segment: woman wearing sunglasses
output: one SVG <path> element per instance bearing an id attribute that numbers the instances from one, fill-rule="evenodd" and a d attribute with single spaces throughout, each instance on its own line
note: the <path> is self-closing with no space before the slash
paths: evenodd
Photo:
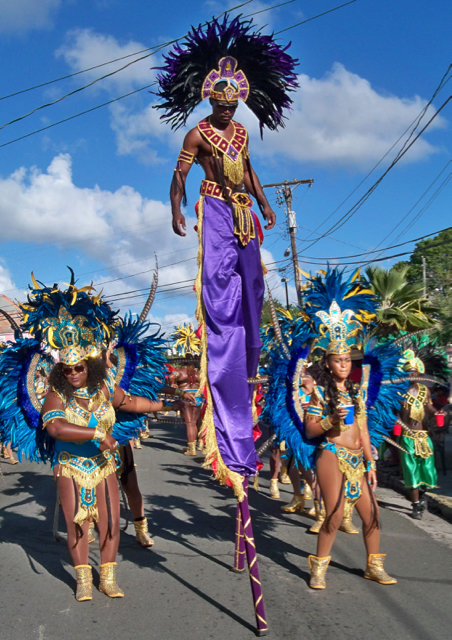
<path id="1" fill-rule="evenodd" d="M 115 410 L 142 413 L 162 410 L 164 403 L 130 395 L 116 385 L 103 359 L 90 357 L 71 365 L 59 362 L 50 373 L 49 382 L 51 389 L 47 395 L 42 411 L 43 423 L 49 435 L 56 440 L 52 461 L 55 478 L 58 484 L 59 497 L 67 526 L 69 551 L 77 574 L 77 586 L 76 599 L 80 601 L 92 599 L 92 570 L 88 563 L 88 528 L 90 518 L 97 520 L 101 557 L 99 590 L 111 597 L 123 597 L 124 593 L 116 584 L 116 558 L 120 534 L 120 503 L 116 472 L 120 464 L 117 441 L 111 434 L 115 420 Z"/>

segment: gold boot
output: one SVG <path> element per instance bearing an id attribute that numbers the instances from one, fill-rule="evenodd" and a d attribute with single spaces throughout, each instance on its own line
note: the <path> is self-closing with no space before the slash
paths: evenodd
<path id="1" fill-rule="evenodd" d="M 88 542 L 89 544 L 95 541 L 94 531 L 95 527 L 94 522 L 89 522 L 88 537 Z"/>
<path id="2" fill-rule="evenodd" d="M 289 476 L 287 467 L 285 464 L 281 464 L 279 475 L 279 482 L 281 482 L 281 484 L 291 484 L 291 481 Z"/>
<path id="3" fill-rule="evenodd" d="M 294 495 L 290 503 L 285 505 L 281 506 L 281 510 L 288 513 L 295 513 L 298 509 L 298 511 L 303 512 L 304 508 L 305 500 L 304 496 L 300 495 Z"/>
<path id="4" fill-rule="evenodd" d="M 134 448 L 137 449 L 142 449 L 142 447 L 140 437 L 136 437 L 138 438 L 134 439 Z"/>
<path id="5" fill-rule="evenodd" d="M 358 534 L 359 530 L 353 525 L 352 518 L 353 508 L 353 504 L 346 499 L 344 505 L 344 512 L 342 520 L 340 525 L 339 530 L 349 534 Z"/>
<path id="6" fill-rule="evenodd" d="M 204 441 L 202 439 L 198 439 L 197 444 L 197 450 L 199 451 L 203 451 L 204 449 Z"/>
<path id="7" fill-rule="evenodd" d="M 186 447 L 183 450 L 184 455 L 189 456 L 196 456 L 196 441 L 192 442 L 188 442 Z"/>
<path id="8" fill-rule="evenodd" d="M 304 496 L 306 501 L 308 501 L 312 499 L 312 490 L 308 483 L 305 483 L 303 490 L 303 494 Z"/>
<path id="9" fill-rule="evenodd" d="M 270 482 L 270 497 L 274 499 L 279 499 L 280 495 L 278 483 L 278 479 L 277 478 L 275 479 L 271 479 Z"/>
<path id="10" fill-rule="evenodd" d="M 109 562 L 111 563 L 100 564 L 100 578 L 99 591 L 107 595 L 112 598 L 119 597 L 124 597 L 124 593 L 118 586 L 116 582 L 116 572 L 117 562 Z"/>
<path id="11" fill-rule="evenodd" d="M 77 587 L 76 592 L 76 600 L 79 601 L 92 600 L 92 567 L 89 565 L 78 565 L 74 567 L 76 574 Z"/>
<path id="12" fill-rule="evenodd" d="M 148 529 L 148 523 L 146 518 L 142 518 L 144 519 L 138 521 L 134 521 L 134 526 L 136 534 L 136 539 L 139 544 L 144 547 L 149 547 L 154 545 L 153 539 L 149 536 Z"/>
<path id="13" fill-rule="evenodd" d="M 324 506 L 320 507 L 320 503 L 316 500 L 314 500 L 314 504 L 315 510 L 316 521 L 309 530 L 312 533 L 318 534 L 326 516 L 326 512 Z"/>
<path id="14" fill-rule="evenodd" d="M 313 555 L 309 555 L 308 558 L 309 565 L 311 572 L 311 574 L 309 586 L 313 589 L 325 589 L 326 586 L 325 577 L 328 566 L 332 556 L 322 557 L 318 557 Z"/>
<path id="15" fill-rule="evenodd" d="M 386 554 L 370 554 L 368 557 L 366 570 L 364 574 L 365 578 L 375 581 L 381 584 L 386 585 L 396 584 L 397 580 L 389 576 L 384 569 L 383 565 Z"/>

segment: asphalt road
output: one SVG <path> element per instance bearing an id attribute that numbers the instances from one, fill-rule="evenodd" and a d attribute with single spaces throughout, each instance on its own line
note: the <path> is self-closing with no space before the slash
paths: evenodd
<path id="1" fill-rule="evenodd" d="M 145 550 L 135 543 L 132 525 L 122 534 L 119 553 L 118 582 L 127 597 L 113 600 L 95 590 L 93 601 L 78 603 L 74 597 L 74 576 L 65 543 L 56 544 L 52 537 L 54 489 L 50 468 L 29 463 L 13 466 L 1 461 L 6 487 L 0 477 L 0 565 L 1 569 L 0 634 L 1 640 L 136 640 L 211 639 L 246 640 L 254 637 L 254 617 L 248 575 L 232 573 L 235 505 L 231 491 L 216 484 L 201 466 L 202 457 L 188 458 L 181 454 L 185 434 L 180 426 L 161 425 L 136 454 L 139 477 L 155 546 Z M 261 492 L 250 491 L 250 501 L 269 630 L 274 639 L 355 640 L 450 640 L 452 633 L 452 525 L 431 514 L 419 524 L 408 518 L 408 503 L 390 490 L 378 490 L 382 506 L 382 551 L 388 554 L 386 569 L 399 580 L 396 586 L 382 586 L 364 579 L 365 554 L 361 537 L 338 533 L 324 591 L 313 591 L 307 586 L 308 570 L 307 556 L 315 551 L 316 537 L 306 532 L 312 521 L 306 516 L 282 514 L 279 506 L 290 499 L 290 487 L 281 487 L 281 502 L 268 498 L 268 463 L 260 477 Z M 99 552 L 96 544 L 91 545 L 90 559 L 97 579 Z"/>

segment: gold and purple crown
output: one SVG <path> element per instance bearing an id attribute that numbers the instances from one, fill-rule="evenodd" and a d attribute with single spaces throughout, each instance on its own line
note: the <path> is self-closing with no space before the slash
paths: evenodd
<path id="1" fill-rule="evenodd" d="M 248 81 L 243 71 L 236 71 L 239 62 L 234 58 L 230 56 L 225 56 L 219 62 L 218 69 L 211 70 L 204 80 L 201 91 L 202 99 L 212 98 L 218 101 L 230 103 L 236 102 L 240 99 L 246 101 L 248 97 L 250 89 Z M 215 88 L 220 82 L 226 82 L 226 87 L 220 91 L 216 91 Z"/>

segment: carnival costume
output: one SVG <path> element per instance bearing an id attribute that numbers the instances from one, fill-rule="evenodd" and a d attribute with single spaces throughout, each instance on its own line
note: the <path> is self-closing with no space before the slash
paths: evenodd
<path id="1" fill-rule="evenodd" d="M 99 451 L 99 445 L 110 433 L 121 442 L 133 438 L 139 426 L 138 420 L 117 422 L 112 402 L 116 387 L 121 386 L 125 395 L 137 388 L 141 395 L 155 401 L 157 389 L 163 384 L 157 375 L 162 372 L 159 338 L 147 344 L 147 358 L 138 356 L 137 346 L 118 344 L 119 366 L 115 373 L 110 371 L 104 381 L 108 394 L 107 398 L 101 386 L 92 391 L 85 387 L 74 389 L 69 398 L 52 388 L 63 404 L 63 409 L 48 411 L 40 416 L 45 397 L 50 389 L 47 378 L 55 364 L 49 350 L 58 350 L 59 362 L 72 367 L 84 360 L 100 357 L 120 324 L 115 312 L 98 296 L 91 295 L 92 286 L 79 289 L 75 285 L 73 270 L 67 290 L 41 285 L 32 276 L 34 288 L 30 287 L 27 303 L 20 306 L 25 315 L 20 329 L 29 333 L 32 338 L 19 338 L 0 355 L 0 420 L 2 439 L 17 448 L 19 457 L 38 462 L 50 459 L 52 466 L 58 465 L 57 488 L 57 507 L 58 503 L 58 478 L 63 477 L 72 479 L 77 497 L 77 510 L 73 520 L 78 532 L 87 520 L 97 521 L 99 517 L 96 487 L 119 469 L 120 460 L 117 452 Z M 62 419 L 71 424 L 95 429 L 93 440 L 72 442 L 55 440 L 49 436 L 46 427 L 56 419 Z M 116 563 L 102 564 L 100 590 L 112 597 L 120 597 L 124 595 L 117 586 L 115 578 Z M 92 579 L 90 565 L 77 565 L 77 600 L 91 599 Z M 78 398 L 88 402 L 88 410 L 78 403 Z M 106 492 L 107 511 L 110 505 Z"/>
<path id="2" fill-rule="evenodd" d="M 348 354 L 352 347 L 363 346 L 365 325 L 370 325 L 376 306 L 375 297 L 366 280 L 360 276 L 359 270 L 346 279 L 338 268 L 329 269 L 309 278 L 302 293 L 301 314 L 288 328 L 282 321 L 282 330 L 274 309 L 272 316 L 273 330 L 268 330 L 269 390 L 264 414 L 275 428 L 279 439 L 286 441 L 297 463 L 314 470 L 316 457 L 321 450 L 328 450 L 335 454 L 344 481 L 345 509 L 350 510 L 360 497 L 362 478 L 366 471 L 374 467 L 373 461 L 364 459 L 362 450 L 350 450 L 322 437 L 308 439 L 305 434 L 304 422 L 307 416 L 319 422 L 326 432 L 331 429 L 328 406 L 329 400 L 322 386 L 316 384 L 308 410 L 304 412 L 300 396 L 303 370 L 309 358 L 312 362 L 322 354 Z M 408 378 L 400 369 L 401 349 L 390 342 L 380 345 L 371 340 L 365 343 L 361 384 L 353 387 L 354 402 L 347 391 L 338 390 L 338 402 L 342 405 L 354 406 L 357 425 L 361 428 L 367 423 L 371 444 L 375 446 L 390 435 L 401 394 L 408 388 Z M 310 556 L 312 575 L 311 584 L 312 588 L 324 588 L 324 575 L 330 559 Z M 388 584 L 380 561 L 369 557 L 366 577 Z M 350 428 L 351 424 L 340 423 L 339 429 L 343 431 Z M 323 521 L 320 505 L 316 505 L 319 519 Z M 378 568 L 372 566 L 377 562 Z"/>
<path id="3" fill-rule="evenodd" d="M 240 501 L 244 496 L 242 478 L 256 475 L 256 456 L 252 433 L 252 402 L 253 386 L 246 381 L 256 375 L 260 350 L 259 326 L 264 290 L 258 236 L 251 209 L 252 201 L 247 193 L 242 192 L 245 162 L 249 167 L 248 133 L 240 123 L 233 123 L 234 134 L 230 142 L 212 127 L 209 117 L 198 123 L 199 134 L 210 145 L 218 176 L 218 182 L 202 181 L 198 213 L 199 269 L 196 285 L 198 299 L 197 318 L 204 328 L 202 340 L 201 388 L 207 387 L 206 436 L 206 462 L 213 467 L 215 475 L 221 482 L 231 484 Z M 252 22 L 226 16 L 221 22 L 216 20 L 192 30 L 181 45 L 177 45 L 165 58 L 165 64 L 159 77 L 161 103 L 155 106 L 167 112 L 161 118 L 175 128 L 184 125 L 189 115 L 202 100 L 210 98 L 226 103 L 235 103 L 242 99 L 257 117 L 262 131 L 264 127 L 274 130 L 283 125 L 284 111 L 292 103 L 288 93 L 296 88 L 295 61 L 273 38 L 252 30 Z M 182 148 L 176 169 L 176 175 L 181 162 L 192 163 L 195 157 Z M 224 179 L 235 185 L 234 189 L 228 188 Z"/>
<path id="4" fill-rule="evenodd" d="M 197 129 L 202 139 L 210 147 L 215 181 L 202 180 L 198 210 L 199 270 L 195 285 L 198 301 L 196 317 L 203 326 L 200 389 L 206 388 L 207 406 L 203 422 L 206 440 L 206 466 L 211 467 L 218 481 L 231 485 L 240 503 L 246 498 L 247 478 L 256 475 L 257 459 L 253 438 L 253 386 L 247 380 L 256 376 L 261 345 L 259 331 L 264 289 L 257 227 L 250 197 L 243 189 L 245 168 L 253 181 L 248 146 L 248 131 L 240 123 L 231 121 L 233 134 L 230 140 L 212 127 L 211 117 L 198 122 Z M 203 99 L 211 99 L 235 107 L 240 98 L 258 118 L 261 134 L 265 126 L 272 131 L 284 125 L 284 113 L 291 103 L 289 93 L 297 87 L 296 62 L 272 36 L 263 35 L 250 21 L 238 17 L 231 20 L 227 13 L 221 21 L 215 19 L 190 31 L 183 41 L 164 57 L 165 63 L 158 78 L 161 103 L 154 106 L 165 111 L 162 119 L 176 129 L 185 124 L 190 113 Z M 172 193 L 182 189 L 182 203 L 186 204 L 184 183 L 178 171 L 197 160 L 189 150 L 182 147 L 174 175 Z M 259 631 L 264 628 L 258 618 Z"/>

